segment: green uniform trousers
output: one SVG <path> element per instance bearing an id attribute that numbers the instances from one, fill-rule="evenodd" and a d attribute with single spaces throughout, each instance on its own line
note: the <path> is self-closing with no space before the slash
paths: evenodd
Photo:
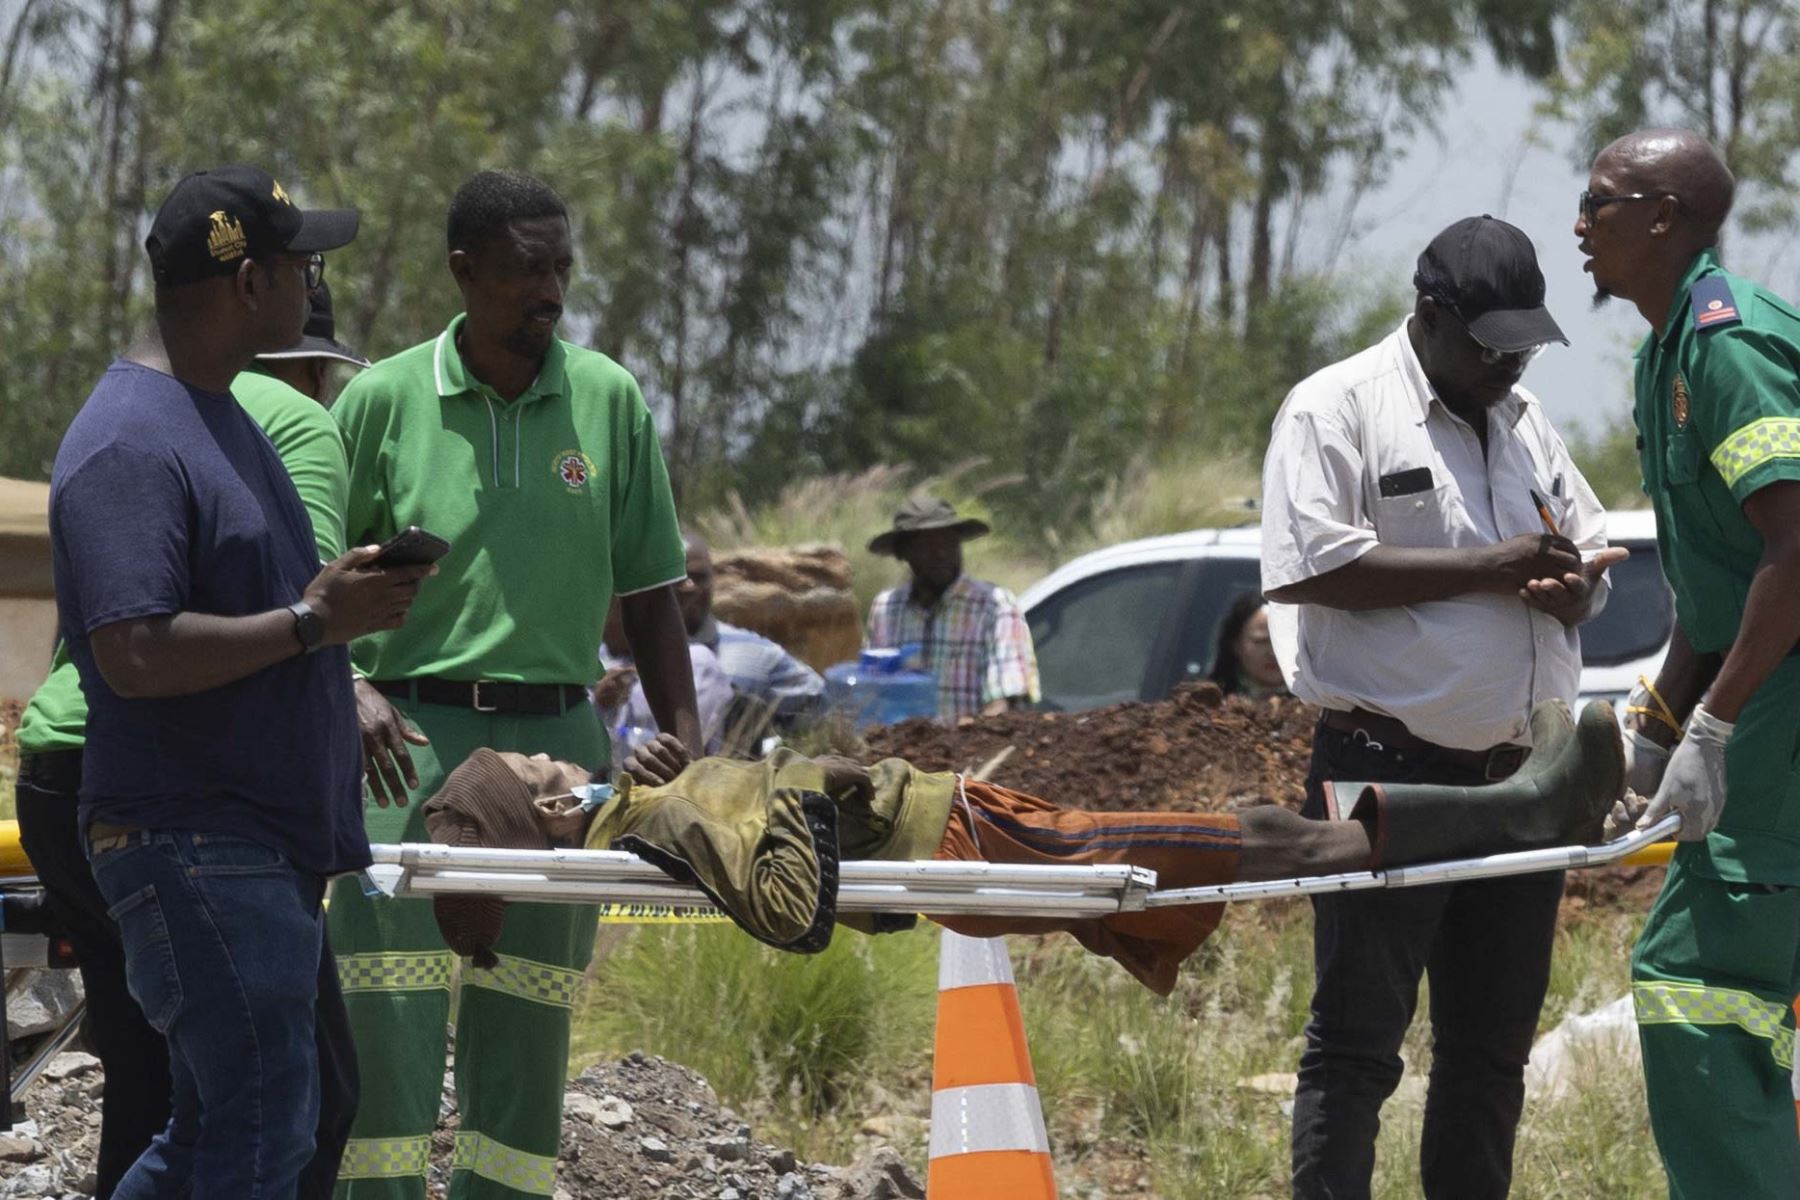
<path id="1" fill-rule="evenodd" d="M 1665 1164 L 1673 1200 L 1760 1200 L 1800 1196 L 1800 1135 L 1796 1129 L 1795 1002 L 1800 993 L 1800 887 L 1721 881 L 1695 872 L 1686 844 L 1677 853 L 1633 955 L 1632 977 L 1653 1133 Z"/>
<path id="2" fill-rule="evenodd" d="M 569 1046 L 571 1010 L 595 940 L 597 909 L 591 905 L 510 904 L 494 970 L 482 970 L 461 962 L 454 1053 L 456 1095 L 460 1115 L 449 1194 L 452 1200 L 493 1200 L 552 1196 Z M 335 886 L 328 918 L 359 1059 L 362 1099 L 339 1175 L 335 1200 L 425 1200 L 431 1134 L 438 1118 L 455 959 L 438 932 L 429 900 L 372 900 L 348 877 Z M 421 808 L 449 772 L 477 747 L 549 754 L 560 759 L 602 767 L 608 759 L 607 740 L 590 705 L 547 717 L 489 714 L 438 705 L 401 703 L 399 707 L 432 741 L 410 749 L 421 782 L 407 808 L 366 808 L 367 830 L 372 842 L 428 841 Z"/>

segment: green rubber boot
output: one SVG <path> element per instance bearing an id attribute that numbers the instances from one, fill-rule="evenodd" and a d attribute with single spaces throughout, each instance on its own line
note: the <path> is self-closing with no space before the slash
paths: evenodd
<path id="1" fill-rule="evenodd" d="M 1624 789 L 1623 746 L 1611 705 L 1599 700 L 1585 705 L 1578 723 L 1562 701 L 1538 704 L 1531 713 L 1532 751 L 1521 769 L 1506 780 L 1483 786 L 1346 782 L 1324 783 L 1328 813 L 1335 818 L 1361 821 L 1369 828 L 1373 850 L 1371 869 L 1516 851 L 1599 842 L 1605 817 Z"/>

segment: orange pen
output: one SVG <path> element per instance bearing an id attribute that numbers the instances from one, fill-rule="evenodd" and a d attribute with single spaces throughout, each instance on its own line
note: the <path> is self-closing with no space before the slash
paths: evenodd
<path id="1" fill-rule="evenodd" d="M 1534 489 L 1530 489 L 1529 494 L 1545 528 L 1553 536 L 1561 536 L 1558 528 L 1550 513 L 1549 509 L 1544 500 Z"/>

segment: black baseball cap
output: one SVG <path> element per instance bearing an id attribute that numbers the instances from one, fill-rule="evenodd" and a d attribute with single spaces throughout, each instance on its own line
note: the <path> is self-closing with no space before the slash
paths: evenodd
<path id="1" fill-rule="evenodd" d="M 370 362 L 350 347 L 335 339 L 335 323 L 328 284 L 322 280 L 309 295 L 310 311 L 300 339 L 292 346 L 283 350 L 256 355 L 259 360 L 284 360 L 314 357 L 332 358 L 362 368 L 370 366 Z"/>
<path id="2" fill-rule="evenodd" d="M 1418 259 L 1413 281 L 1416 289 L 1450 308 L 1480 344 L 1500 352 L 1519 352 L 1554 341 L 1568 344 L 1568 340 L 1545 307 L 1546 285 L 1530 238 L 1517 227 L 1488 215 L 1458 220 L 1435 237 Z"/>
<path id="3" fill-rule="evenodd" d="M 155 215 L 145 246 L 151 260 L 153 277 L 159 285 L 176 286 L 234 273 L 245 257 L 257 258 L 276 253 L 309 254 L 343 247 L 356 237 L 360 215 L 354 210 L 299 210 L 283 188 L 268 172 L 252 166 L 232 165 L 189 174 L 176 184 Z"/>

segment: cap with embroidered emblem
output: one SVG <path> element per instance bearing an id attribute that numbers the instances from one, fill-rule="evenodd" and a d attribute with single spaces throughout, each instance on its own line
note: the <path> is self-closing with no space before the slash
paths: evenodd
<path id="1" fill-rule="evenodd" d="M 360 215 L 354 210 L 300 210 L 274 176 L 254 166 L 232 165 L 189 174 L 176 184 L 158 210 L 145 243 L 155 281 L 159 286 L 178 286 L 234 273 L 245 258 L 258 258 L 277 253 L 310 254 L 343 247 L 356 237 Z"/>

